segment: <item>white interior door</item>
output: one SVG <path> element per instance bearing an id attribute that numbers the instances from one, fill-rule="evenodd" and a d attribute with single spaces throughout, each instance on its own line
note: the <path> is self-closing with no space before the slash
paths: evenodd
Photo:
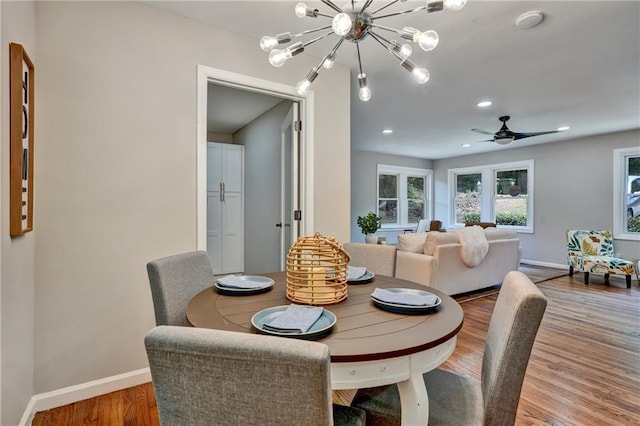
<path id="1" fill-rule="evenodd" d="M 281 152 L 281 184 L 280 221 L 279 225 L 281 229 L 280 242 L 280 268 L 284 271 L 286 267 L 286 260 L 288 252 L 291 246 L 300 234 L 300 217 L 297 217 L 295 212 L 300 210 L 299 203 L 299 149 L 300 133 L 296 124 L 299 123 L 299 105 L 294 102 L 291 107 L 281 126 L 281 139 L 282 143 Z"/>

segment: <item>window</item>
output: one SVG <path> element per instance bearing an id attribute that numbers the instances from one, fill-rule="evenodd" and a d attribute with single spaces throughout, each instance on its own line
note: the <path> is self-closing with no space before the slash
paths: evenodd
<path id="1" fill-rule="evenodd" d="M 377 170 L 378 182 L 377 195 L 378 215 L 382 218 L 382 228 L 415 227 L 420 220 L 431 218 L 431 184 L 432 170 L 384 165 L 378 165 Z"/>
<path id="2" fill-rule="evenodd" d="M 613 166 L 614 174 L 613 202 L 614 207 L 613 211 L 614 217 L 614 238 L 619 239 L 636 240 L 640 240 L 640 148 L 614 149 L 614 162 Z"/>
<path id="3" fill-rule="evenodd" d="M 506 227 L 512 227 L 522 232 L 533 232 L 533 172 L 534 164 L 532 160 L 528 161 L 449 170 L 449 187 L 451 192 L 450 223 L 460 226 L 467 222 L 479 221 L 494 222 L 498 225 Z"/>

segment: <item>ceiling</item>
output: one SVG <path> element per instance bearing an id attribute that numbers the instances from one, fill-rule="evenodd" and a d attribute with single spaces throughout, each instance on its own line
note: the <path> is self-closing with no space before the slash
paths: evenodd
<path id="1" fill-rule="evenodd" d="M 375 22 L 395 28 L 412 26 L 421 30 L 432 29 L 438 32 L 441 42 L 433 52 L 424 52 L 415 45 L 412 61 L 429 69 L 432 78 L 424 85 L 417 85 L 406 70 L 370 36 L 361 43 L 362 64 L 374 97 L 368 102 L 360 102 L 357 93 L 357 59 L 353 43 L 344 43 L 338 52 L 338 62 L 351 68 L 352 78 L 351 108 L 352 148 L 383 153 L 435 159 L 478 153 L 640 128 L 640 1 L 495 1 L 470 0 L 460 12 L 447 10 L 430 14 L 424 12 L 410 13 Z M 257 45 L 262 35 L 273 35 L 288 31 L 299 32 L 329 23 L 329 18 L 297 18 L 292 11 L 297 1 L 214 1 L 178 2 L 165 1 L 145 3 L 256 39 L 256 55 L 268 56 Z M 509 128 L 517 133 L 553 130 L 561 126 L 571 126 L 569 131 L 519 140 L 505 146 L 481 141 L 488 138 L 469 129 L 479 128 L 494 132 L 501 126 L 497 118 L 502 115 L 510 115 Z M 533 10 L 543 11 L 545 18 L 539 25 L 529 29 L 516 28 L 515 21 L 520 14 Z M 305 54 L 322 58 L 338 40 L 332 36 L 306 47 Z M 393 5 L 384 11 L 406 10 L 425 3 L 408 1 Z M 320 2 L 308 1 L 308 5 L 333 16 L 333 11 Z M 481 100 L 490 100 L 494 104 L 484 109 L 475 106 Z M 391 128 L 395 132 L 388 136 L 381 133 L 382 128 Z M 375 1 L 369 11 L 389 2 Z M 392 32 L 378 31 L 387 38 L 394 38 Z M 340 7 L 348 5 L 343 1 L 335 1 Z"/>

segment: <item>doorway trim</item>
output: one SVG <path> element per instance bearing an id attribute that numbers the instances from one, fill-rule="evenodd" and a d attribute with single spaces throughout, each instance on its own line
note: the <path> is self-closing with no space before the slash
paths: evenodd
<path id="1" fill-rule="evenodd" d="M 214 68 L 202 65 L 197 65 L 197 136 L 196 159 L 196 249 L 206 251 L 206 230 L 207 196 L 206 180 L 207 166 L 207 89 L 210 82 L 217 84 L 254 92 L 271 95 L 295 101 L 300 104 L 300 118 L 302 122 L 302 131 L 300 137 L 301 153 L 300 187 L 301 191 L 302 223 L 301 235 L 310 234 L 314 228 L 313 211 L 313 186 L 314 167 L 313 163 L 314 141 L 314 95 L 311 90 L 306 96 L 300 96 L 296 91 L 295 87 Z"/>

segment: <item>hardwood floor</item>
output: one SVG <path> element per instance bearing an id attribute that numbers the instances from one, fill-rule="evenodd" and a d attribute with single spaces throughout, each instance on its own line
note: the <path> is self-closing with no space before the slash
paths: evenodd
<path id="1" fill-rule="evenodd" d="M 516 421 L 516 425 L 640 425 L 640 289 L 635 281 L 630 289 L 626 289 L 624 281 L 612 277 L 610 286 L 602 286 L 602 277 L 594 276 L 591 284 L 585 287 L 580 273 L 571 278 L 567 276 L 552 278 L 537 284 L 550 301 L 536 339 L 524 383 Z M 159 425 L 152 385 L 146 384 L 36 414 L 33 425 Z M 497 294 L 471 299 L 462 303 L 465 319 L 454 354 L 442 367 L 470 377 L 479 378 L 485 336 Z M 543 273 L 538 279 L 546 279 Z"/>

